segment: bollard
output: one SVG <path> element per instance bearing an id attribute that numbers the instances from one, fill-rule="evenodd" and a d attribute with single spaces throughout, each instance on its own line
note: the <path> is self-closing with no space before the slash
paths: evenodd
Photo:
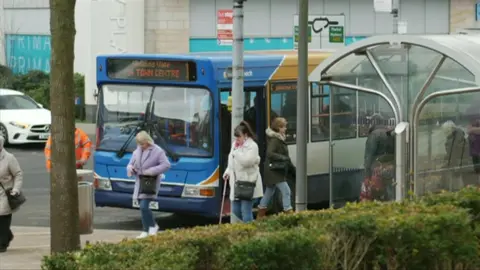
<path id="1" fill-rule="evenodd" d="M 94 206 L 94 192 L 93 183 L 88 181 L 78 181 L 78 193 L 79 225 L 79 232 L 81 235 L 92 234 L 93 232 Z M 77 177 L 85 176 L 93 173 L 91 170 L 77 169 Z"/>
<path id="2" fill-rule="evenodd" d="M 80 223 L 79 230 L 81 235 L 88 234 L 93 234 L 93 210 L 94 212 L 93 184 L 89 182 L 82 181 L 78 183 L 79 212 L 79 219 Z"/>

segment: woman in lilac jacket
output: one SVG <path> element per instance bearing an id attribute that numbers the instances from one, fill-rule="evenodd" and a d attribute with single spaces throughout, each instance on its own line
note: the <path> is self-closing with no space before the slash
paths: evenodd
<path id="1" fill-rule="evenodd" d="M 160 187 L 160 183 L 164 173 L 171 167 L 171 165 L 163 149 L 156 145 L 150 135 L 146 131 L 141 131 L 136 135 L 137 148 L 133 153 L 130 161 L 127 167 L 127 175 L 131 177 L 135 176 L 136 180 L 133 195 L 133 200 L 137 199 L 139 202 L 143 227 L 143 232 L 136 238 L 144 238 L 150 235 L 155 235 L 158 231 L 159 228 L 155 220 L 152 212 L 149 206 L 151 201 L 155 201 Z M 139 175 L 157 176 L 156 190 L 155 195 L 151 195 L 139 193 L 140 184 Z"/>

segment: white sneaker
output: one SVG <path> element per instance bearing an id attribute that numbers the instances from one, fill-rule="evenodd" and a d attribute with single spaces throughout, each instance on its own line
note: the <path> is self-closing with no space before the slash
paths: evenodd
<path id="1" fill-rule="evenodd" d="M 149 230 L 148 235 L 156 235 L 158 233 L 159 227 L 156 223 L 154 227 L 150 227 Z"/>
<path id="2" fill-rule="evenodd" d="M 146 232 L 142 232 L 139 236 L 136 237 L 136 239 L 140 239 L 148 237 L 150 235 Z"/>

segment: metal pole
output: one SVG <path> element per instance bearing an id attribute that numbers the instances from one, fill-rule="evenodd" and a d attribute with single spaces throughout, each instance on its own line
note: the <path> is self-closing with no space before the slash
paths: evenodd
<path id="1" fill-rule="evenodd" d="M 244 17 L 243 4 L 246 0 L 234 0 L 233 5 L 233 51 L 232 74 L 232 122 L 231 120 L 232 128 L 232 139 L 233 141 L 234 129 L 243 121 L 244 105 L 244 41 L 243 34 L 244 28 L 243 21 Z M 239 222 L 238 218 L 231 214 L 231 223 L 237 223 Z"/>
<path id="2" fill-rule="evenodd" d="M 394 113 L 396 123 L 400 123 L 400 117 L 397 109 L 393 102 L 384 93 L 377 90 L 372 89 L 355 85 L 340 82 L 336 81 L 321 81 L 319 82 L 322 86 L 323 85 L 327 84 L 331 86 L 336 86 L 342 88 L 364 92 L 373 94 L 378 95 L 384 99 L 389 105 L 392 109 Z"/>
<path id="3" fill-rule="evenodd" d="M 333 178 L 334 156 L 334 147 L 335 143 L 333 140 L 333 123 L 334 101 L 334 89 L 333 84 L 330 88 L 329 95 L 329 207 L 332 208 L 334 207 L 334 200 L 333 196 L 334 196 Z"/>
<path id="4" fill-rule="evenodd" d="M 296 211 L 301 211 L 306 210 L 307 206 L 307 147 L 308 111 L 308 0 L 299 0 L 299 31 L 298 54 L 298 74 L 297 97 L 297 121 L 296 128 L 297 132 L 296 141 L 297 147 L 296 192 Z"/>
<path id="5" fill-rule="evenodd" d="M 402 105 L 399 98 L 397 94 L 382 71 L 380 67 L 372 53 L 367 48 L 366 53 L 367 57 L 370 62 L 379 76 L 396 103 L 397 106 L 400 119 L 401 121 L 404 118 Z"/>
<path id="6" fill-rule="evenodd" d="M 399 4 L 400 0 L 392 0 L 392 10 L 391 14 L 393 15 L 393 34 L 398 34 L 398 26 L 399 18 L 398 20 L 399 14 Z"/>
<path id="7" fill-rule="evenodd" d="M 395 145 L 396 143 L 395 152 L 395 201 L 400 202 L 405 198 L 405 192 L 406 160 L 406 144 L 408 133 L 408 128 L 409 124 L 406 122 L 401 122 L 396 125 L 394 132 L 395 132 Z"/>

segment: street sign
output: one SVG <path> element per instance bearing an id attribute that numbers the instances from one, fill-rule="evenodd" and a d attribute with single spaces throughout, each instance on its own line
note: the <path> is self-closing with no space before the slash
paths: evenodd
<path id="1" fill-rule="evenodd" d="M 407 34 L 407 21 L 399 21 L 397 26 L 397 30 L 398 34 Z"/>
<path id="2" fill-rule="evenodd" d="M 342 26 L 331 26 L 329 29 L 329 39 L 330 43 L 344 43 L 344 27 Z"/>
<path id="3" fill-rule="evenodd" d="M 294 28 L 294 42 L 297 43 L 298 43 L 299 35 L 299 28 L 300 27 L 296 26 Z M 312 33 L 311 26 L 308 26 L 308 42 L 310 43 L 312 40 Z"/>
<path id="4" fill-rule="evenodd" d="M 392 0 L 373 0 L 374 7 L 374 11 L 377 12 L 384 12 L 391 13 L 392 11 L 393 5 Z"/>
<path id="5" fill-rule="evenodd" d="M 308 15 L 309 29 L 308 28 L 309 35 L 309 49 L 338 49 L 344 47 L 345 37 L 345 15 Z M 296 50 L 298 47 L 298 15 L 294 15 L 294 44 Z"/>
<path id="6" fill-rule="evenodd" d="M 217 41 L 219 45 L 226 46 L 231 46 L 233 43 L 233 10 L 231 9 L 222 9 L 217 11 Z"/>

